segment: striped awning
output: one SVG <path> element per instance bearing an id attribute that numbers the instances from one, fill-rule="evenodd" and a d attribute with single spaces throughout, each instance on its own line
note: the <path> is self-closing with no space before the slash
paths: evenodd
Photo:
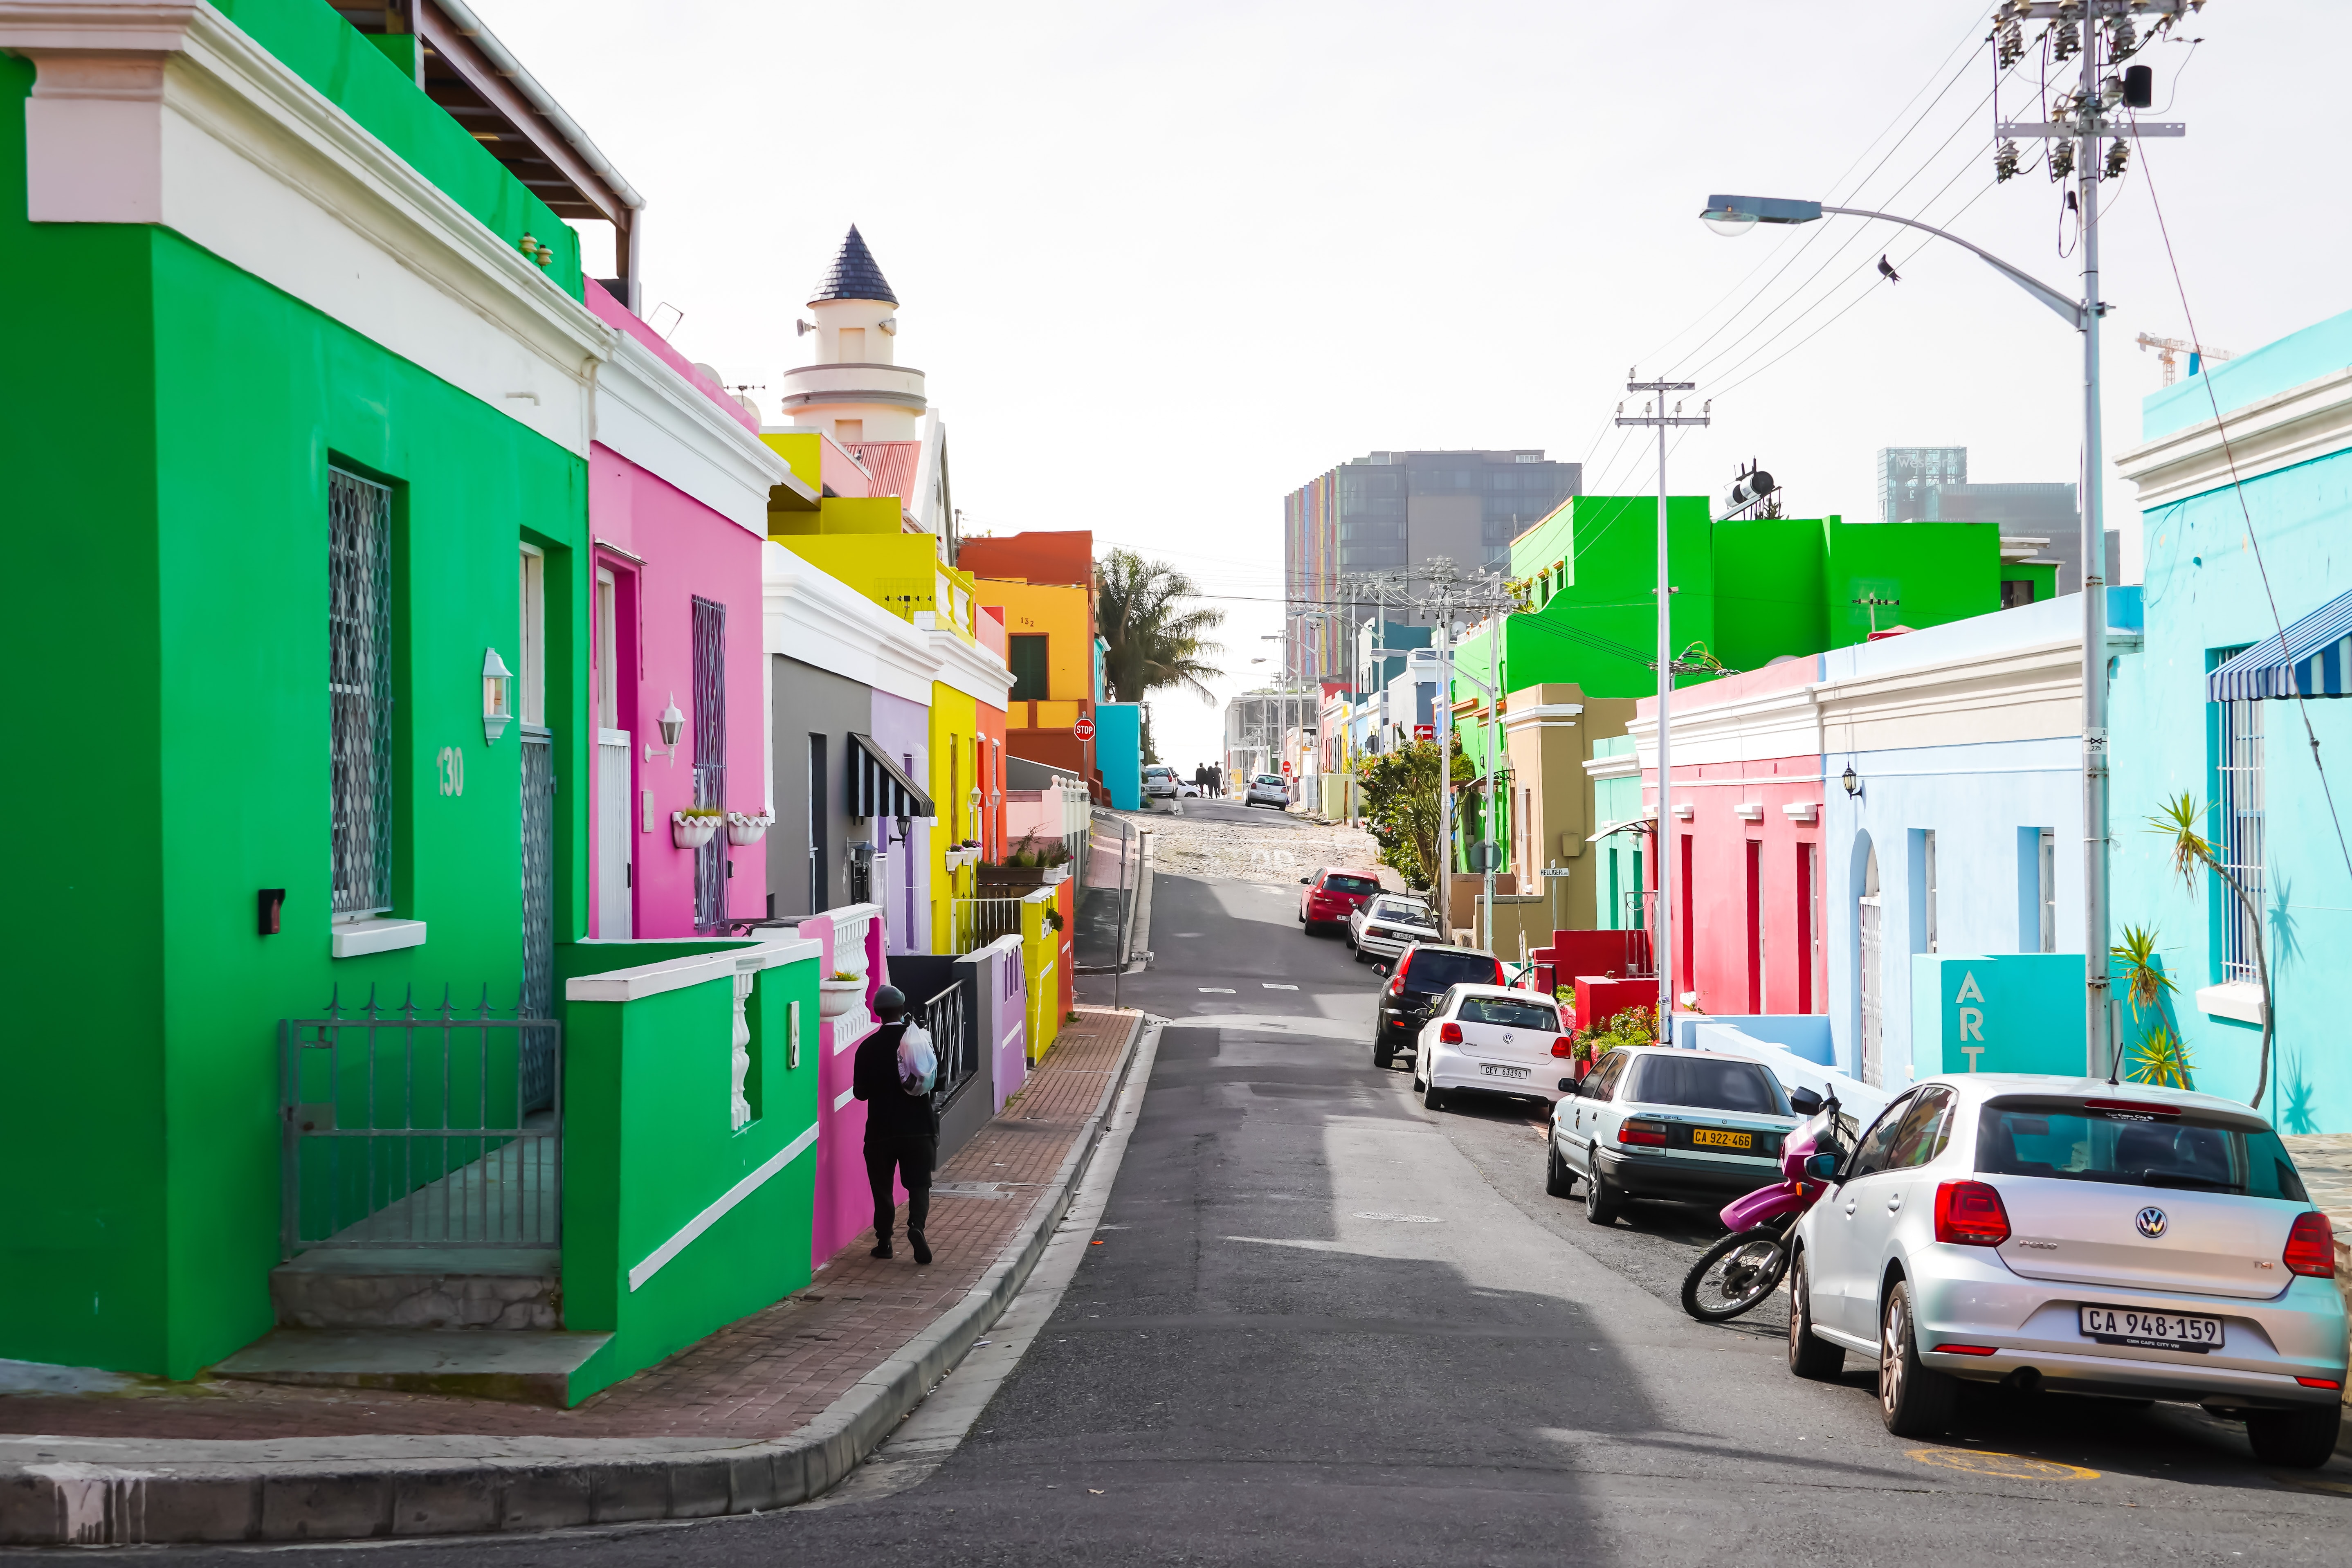
<path id="1" fill-rule="evenodd" d="M 870 736 L 852 731 L 849 738 L 855 744 L 850 769 L 848 806 L 852 814 L 862 818 L 881 817 L 895 818 L 930 817 L 936 815 L 929 796 Z"/>
<path id="2" fill-rule="evenodd" d="M 2352 593 L 2346 594 L 2222 663 L 2209 675 L 2209 700 L 2221 701 L 2352 696 Z"/>

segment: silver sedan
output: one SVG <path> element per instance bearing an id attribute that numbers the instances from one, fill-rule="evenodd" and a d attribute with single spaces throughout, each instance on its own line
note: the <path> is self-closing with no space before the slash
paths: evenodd
<path id="1" fill-rule="evenodd" d="M 1390 895 L 1370 899 L 1352 911 L 1349 918 L 1349 940 L 1359 963 L 1397 956 L 1414 942 L 1442 941 L 1432 910 L 1417 899 Z"/>

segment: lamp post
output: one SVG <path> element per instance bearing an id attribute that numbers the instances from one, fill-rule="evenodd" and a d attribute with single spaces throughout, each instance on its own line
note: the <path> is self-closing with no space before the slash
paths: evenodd
<path id="1" fill-rule="evenodd" d="M 2081 671 L 2083 721 L 2081 775 L 2084 816 L 2086 1068 L 2100 1069 L 2108 1061 L 2112 1016 L 2109 978 L 2107 705 L 2104 538 L 2100 489 L 2102 457 L 2098 323 L 2105 306 L 2098 300 L 2099 274 L 2094 160 L 2085 160 L 2082 174 L 2083 296 L 2074 300 L 1966 239 L 1916 219 L 1874 210 L 1827 205 L 1820 202 L 1721 195 L 1710 196 L 1701 218 L 1717 232 L 1732 237 L 1748 232 L 1759 223 L 1787 225 L 1815 221 L 1828 214 L 1897 223 L 1958 245 L 1987 263 L 2083 333 L 2083 468 L 2081 477 L 2083 647 Z M 2084 86 L 2095 88 L 2094 49 L 2085 49 Z"/>

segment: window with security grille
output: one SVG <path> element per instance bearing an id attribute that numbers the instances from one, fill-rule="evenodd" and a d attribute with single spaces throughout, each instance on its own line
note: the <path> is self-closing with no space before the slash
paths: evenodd
<path id="1" fill-rule="evenodd" d="M 692 598 L 694 767 L 694 796 L 697 805 L 724 808 L 726 802 L 725 605 L 698 596 Z M 713 930 L 724 916 L 728 838 L 722 831 L 696 850 L 695 924 L 699 930 Z"/>
<path id="2" fill-rule="evenodd" d="M 2221 979 L 2225 982 L 2259 983 L 2258 948 L 2262 939 L 2259 916 L 2264 899 L 2264 803 L 2263 703 L 2250 700 L 2218 704 L 2217 811 L 2219 829 L 2215 847 L 2222 869 L 2242 888 L 2256 912 L 2252 914 L 2226 885 L 2217 889 L 2221 934 Z"/>
<path id="3" fill-rule="evenodd" d="M 331 468 L 329 506 L 329 639 L 332 914 L 343 920 L 383 913 L 392 908 L 391 878 L 391 491 L 383 486 Z"/>

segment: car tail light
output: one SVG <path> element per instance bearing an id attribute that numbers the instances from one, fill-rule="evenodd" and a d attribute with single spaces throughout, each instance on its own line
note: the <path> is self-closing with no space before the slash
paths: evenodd
<path id="1" fill-rule="evenodd" d="M 1442 1044 L 1457 1045 L 1463 1043 L 1464 1037 L 1460 1025 L 1448 1021 L 1441 1026 L 1439 1039 Z"/>
<path id="2" fill-rule="evenodd" d="M 2301 1385 L 2318 1389 L 2336 1390 L 2341 1388 L 2341 1384 L 2336 1380 L 2297 1375 L 2296 1382 Z"/>
<path id="3" fill-rule="evenodd" d="M 1954 1353 L 1975 1356 L 1989 1356 L 1998 1353 L 1998 1347 L 1957 1343 L 1938 1343 L 1932 1347 L 1936 1353 Z"/>
<path id="4" fill-rule="evenodd" d="M 1568 1036 L 1560 1036 L 1556 1038 L 1550 1049 L 1551 1056 L 1557 1058 L 1568 1058 L 1571 1053 L 1571 1041 Z"/>
<path id="5" fill-rule="evenodd" d="M 1942 1183 L 1937 1190 L 1935 1215 L 1936 1238 L 1938 1242 L 1996 1247 L 2009 1239 L 2011 1228 L 1998 1190 L 1981 1182 L 1965 1181 Z"/>
<path id="6" fill-rule="evenodd" d="M 1402 994 L 1403 984 L 1403 973 L 1400 971 L 1391 979 L 1387 988 L 1388 994 L 1392 996 L 1398 996 Z"/>
<path id="7" fill-rule="evenodd" d="M 2333 1237 L 2326 1215 L 2315 1210 L 2297 1215 L 2289 1233 L 2282 1259 L 2285 1267 L 2294 1274 L 2331 1279 L 2335 1275 Z"/>
<path id="8" fill-rule="evenodd" d="M 1652 1146 L 1663 1146 L 1667 1143 L 1670 1128 L 1665 1123 L 1629 1120 L 1621 1126 L 1617 1135 L 1618 1142 L 1624 1144 Z"/>

